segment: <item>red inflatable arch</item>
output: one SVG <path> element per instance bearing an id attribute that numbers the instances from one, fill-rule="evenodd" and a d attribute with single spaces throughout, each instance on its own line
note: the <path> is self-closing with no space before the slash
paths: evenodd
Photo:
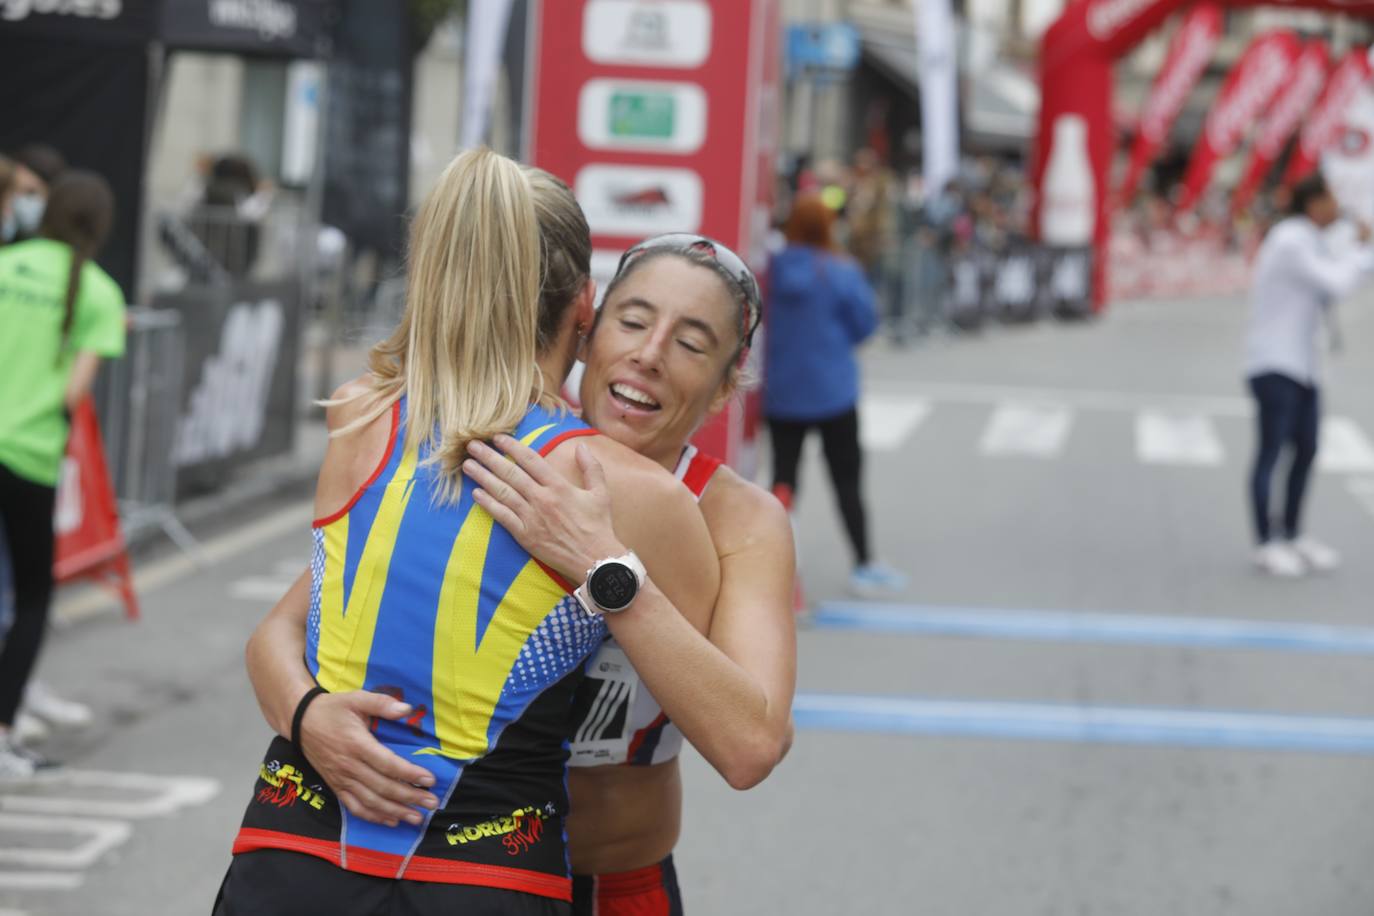
<path id="1" fill-rule="evenodd" d="M 1080 0 L 1070 3 L 1061 17 L 1046 32 L 1041 43 L 1040 78 L 1042 97 L 1031 175 L 1035 192 L 1032 210 L 1032 233 L 1049 245 L 1092 244 L 1095 253 L 1094 308 L 1099 312 L 1105 305 L 1105 264 L 1112 198 L 1108 175 L 1116 141 L 1112 116 L 1113 64 L 1174 13 L 1192 6 L 1195 0 Z M 1374 0 L 1227 0 L 1230 6 L 1269 5 L 1332 11 L 1374 19 Z"/>

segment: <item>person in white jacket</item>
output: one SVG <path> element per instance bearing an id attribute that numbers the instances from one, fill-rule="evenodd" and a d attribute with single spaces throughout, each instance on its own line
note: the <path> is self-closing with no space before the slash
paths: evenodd
<path id="1" fill-rule="evenodd" d="M 1358 243 L 1338 251 L 1324 231 L 1340 217 L 1338 205 L 1321 175 L 1312 175 L 1294 187 L 1289 216 L 1272 226 L 1260 247 L 1256 261 L 1246 348 L 1246 369 L 1249 387 L 1256 400 L 1257 448 L 1249 484 L 1257 551 L 1254 558 L 1259 569 L 1277 576 L 1290 577 L 1337 568 L 1341 560 L 1338 552 L 1302 531 L 1302 510 L 1310 471 L 1317 453 L 1320 416 L 1320 339 L 1323 326 L 1331 327 L 1333 305 L 1374 274 L 1374 251 L 1369 248 L 1370 228 L 1362 223 L 1358 228 Z M 1281 518 L 1277 531 L 1270 515 L 1270 491 L 1274 467 L 1285 448 L 1293 450 Z"/>

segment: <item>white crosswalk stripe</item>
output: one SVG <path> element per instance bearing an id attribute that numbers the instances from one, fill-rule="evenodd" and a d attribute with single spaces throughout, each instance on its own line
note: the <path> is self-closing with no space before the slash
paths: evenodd
<path id="1" fill-rule="evenodd" d="M 1020 455 L 1047 459 L 1057 457 L 1062 451 L 1073 421 L 1073 414 L 1067 406 L 1008 403 L 997 406 L 984 429 L 978 448 L 981 454 L 992 456 L 1005 455 Z"/>
<path id="2" fill-rule="evenodd" d="M 1334 416 L 1322 419 L 1320 441 L 1317 462 L 1319 470 L 1334 473 L 1374 473 L 1374 446 L 1355 422 L 1347 417 Z"/>
<path id="3" fill-rule="evenodd" d="M 987 411 L 987 419 L 977 440 L 967 444 L 983 456 L 1053 459 L 1061 457 L 1069 437 L 1083 415 L 1123 412 L 1134 412 L 1135 455 L 1140 464 L 1194 468 L 1218 468 L 1230 461 L 1249 461 L 1254 433 L 1251 420 L 1230 409 L 1215 409 L 1201 398 L 1196 405 L 1161 401 L 1161 406 L 1133 408 L 1125 403 L 1104 405 L 1040 397 L 1033 390 L 1021 399 L 1008 390 L 1000 400 L 978 401 L 883 394 L 866 396 L 860 403 L 862 446 L 872 452 L 899 450 L 937 411 Z M 1355 419 L 1346 416 L 1323 417 L 1317 470 L 1326 474 L 1374 475 L 1374 440 Z M 266 597 L 268 582 L 243 583 L 239 597 L 258 599 Z M 1224 426 L 1229 442 L 1243 441 L 1242 453 L 1229 455 L 1217 428 Z M 272 587 L 287 585 L 285 563 Z"/>
<path id="4" fill-rule="evenodd" d="M 860 436 L 862 447 L 866 450 L 883 451 L 899 449 L 931 412 L 931 404 L 924 399 L 869 397 L 860 402 Z"/>
<path id="5" fill-rule="evenodd" d="M 1136 415 L 1136 454 L 1141 463 L 1183 466 L 1219 466 L 1224 462 L 1225 454 L 1213 422 L 1208 416 L 1198 413 L 1179 413 L 1151 410 L 1144 410 Z"/>

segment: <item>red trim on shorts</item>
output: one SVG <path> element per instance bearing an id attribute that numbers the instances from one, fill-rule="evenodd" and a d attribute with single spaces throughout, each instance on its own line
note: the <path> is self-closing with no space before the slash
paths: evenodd
<path id="1" fill-rule="evenodd" d="M 369 488 L 378 480 L 389 463 L 396 443 L 399 425 L 400 409 L 400 403 L 399 399 L 393 404 L 390 433 L 387 446 L 381 461 L 372 474 L 358 489 L 344 507 L 329 516 L 314 520 L 311 528 L 322 528 L 336 521 L 345 515 L 354 507 L 365 491 Z"/>
<path id="2" fill-rule="evenodd" d="M 594 877 L 597 902 L 605 899 L 641 895 L 663 890 L 664 884 L 663 868 L 660 862 L 646 867 L 626 872 L 606 874 L 599 874 Z"/>
<path id="3" fill-rule="evenodd" d="M 698 452 L 692 459 L 688 468 L 681 482 L 696 496 L 700 497 L 714 474 L 723 463 L 721 459 Z"/>
<path id="4" fill-rule="evenodd" d="M 485 887 L 522 892 L 564 901 L 572 901 L 572 883 L 570 878 L 522 869 L 413 855 L 407 865 L 403 856 L 355 847 L 347 847 L 348 871 L 388 879 L 396 879 L 404 863 L 404 879 Z M 338 842 L 304 837 L 278 831 L 242 827 L 233 843 L 232 854 L 237 854 L 266 849 L 281 849 L 315 856 L 341 867 L 341 848 Z"/>

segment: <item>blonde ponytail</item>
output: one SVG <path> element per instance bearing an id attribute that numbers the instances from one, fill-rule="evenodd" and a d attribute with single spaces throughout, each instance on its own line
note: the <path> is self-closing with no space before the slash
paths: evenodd
<path id="1" fill-rule="evenodd" d="M 374 347 L 368 359 L 373 391 L 357 396 L 370 400 L 363 416 L 334 433 L 341 436 L 366 426 L 384 414 L 404 394 L 407 398 L 406 449 L 431 446 L 426 462 L 438 465 L 443 479 L 437 491 L 442 502 L 455 501 L 461 488 L 460 466 L 469 442 L 514 429 L 533 402 L 549 402 L 536 359 L 540 290 L 540 231 L 529 181 L 518 164 L 488 150 L 474 150 L 455 157 L 426 198 L 411 226 L 405 315 L 390 337 Z"/>

